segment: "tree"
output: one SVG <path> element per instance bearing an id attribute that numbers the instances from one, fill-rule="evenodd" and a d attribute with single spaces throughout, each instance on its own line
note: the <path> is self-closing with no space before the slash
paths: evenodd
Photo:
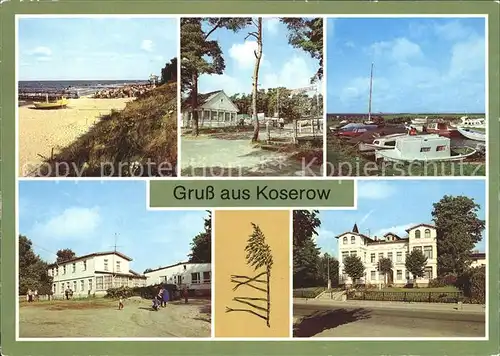
<path id="1" fill-rule="evenodd" d="M 252 100 L 252 118 L 254 121 L 254 130 L 252 138 L 252 142 L 257 142 L 259 134 L 259 122 L 257 114 L 257 103 L 258 87 L 258 83 L 260 64 L 262 56 L 263 45 L 262 40 L 262 17 L 258 17 L 260 18 L 250 20 L 255 27 L 255 31 L 249 32 L 246 38 L 251 37 L 255 38 L 257 42 L 257 48 L 258 49 L 254 50 L 255 62 L 253 73 Z"/>
<path id="2" fill-rule="evenodd" d="M 362 262 L 361 257 L 350 255 L 352 256 L 346 256 L 343 261 L 344 269 L 344 273 L 348 275 L 351 279 L 353 283 L 353 284 L 358 280 L 364 276 L 365 267 Z"/>
<path id="3" fill-rule="evenodd" d="M 19 284 L 18 293 L 22 295 L 26 294 L 29 289 L 38 290 L 39 294 L 51 294 L 52 290 L 52 278 L 48 274 L 48 264 L 35 254 L 32 248 L 32 241 L 25 236 L 19 234 Z"/>
<path id="4" fill-rule="evenodd" d="M 315 244 L 314 237 L 318 235 L 317 230 L 322 223 L 318 217 L 319 212 L 315 210 L 310 211 L 306 210 L 293 210 L 293 278 L 294 288 L 307 287 L 317 285 L 318 281 L 321 277 L 319 268 L 320 262 L 320 250 Z"/>
<path id="5" fill-rule="evenodd" d="M 241 275 L 231 275 L 231 282 L 235 284 L 233 291 L 244 285 L 262 292 L 266 293 L 266 298 L 256 297 L 234 297 L 233 301 L 249 306 L 252 309 L 236 308 L 226 307 L 226 312 L 246 312 L 254 315 L 266 321 L 266 325 L 270 328 L 270 320 L 271 304 L 270 295 L 271 271 L 273 264 L 273 258 L 271 249 L 267 243 L 263 233 L 258 225 L 252 223 L 253 231 L 248 240 L 247 246 L 245 248 L 247 265 L 251 266 L 256 271 L 263 268 L 265 270 L 252 277 Z M 266 302 L 266 307 L 254 304 L 259 302 Z M 264 284 L 264 289 L 256 284 Z"/>
<path id="6" fill-rule="evenodd" d="M 217 41 L 209 40 L 210 35 L 220 28 L 225 28 L 237 32 L 248 24 L 249 18 L 181 18 L 181 24 L 180 28 L 181 36 L 181 90 L 184 92 L 189 92 L 189 101 L 191 108 L 193 124 L 193 135 L 197 136 L 199 132 L 198 127 L 198 79 L 201 74 L 222 74 L 225 68 L 224 60 L 220 46 Z M 204 30 L 203 25 L 207 28 Z"/>
<path id="7" fill-rule="evenodd" d="M 327 253 L 323 254 L 325 255 L 319 257 L 319 272 L 321 281 L 324 286 L 328 285 L 328 280 L 330 280 L 332 286 L 337 286 L 339 282 L 339 262 L 335 257 L 331 256 Z"/>
<path id="8" fill-rule="evenodd" d="M 388 279 L 387 276 L 392 272 L 393 266 L 392 260 L 388 258 L 381 258 L 378 262 L 378 263 L 377 267 L 379 272 L 381 272 L 384 276 L 384 283 L 386 284 L 388 283 Z"/>
<path id="9" fill-rule="evenodd" d="M 198 263 L 211 263 L 211 251 L 212 229 L 212 216 L 211 211 L 207 211 L 208 215 L 204 220 L 204 231 L 200 233 L 194 237 L 191 243 L 191 252 L 188 257 L 189 257 L 189 262 Z"/>
<path id="10" fill-rule="evenodd" d="M 177 57 L 175 57 L 171 59 L 169 63 L 166 63 L 165 67 L 161 69 L 161 79 L 160 84 L 165 84 L 171 82 L 176 82 L 177 80 Z"/>
<path id="11" fill-rule="evenodd" d="M 405 264 L 406 270 L 410 272 L 415 280 L 416 279 L 424 276 L 425 271 L 425 267 L 427 263 L 427 257 L 423 254 L 421 250 L 415 249 L 409 253 L 406 258 Z"/>
<path id="12" fill-rule="evenodd" d="M 76 256 L 75 252 L 70 249 L 66 248 L 67 249 L 61 249 L 56 252 L 57 257 L 56 262 L 57 263 L 61 263 L 75 258 Z"/>
<path id="13" fill-rule="evenodd" d="M 282 18 L 281 22 L 287 26 L 289 33 L 289 44 L 296 48 L 299 48 L 310 54 L 312 58 L 319 60 L 319 67 L 316 74 L 311 80 L 313 82 L 317 80 L 321 80 L 323 76 L 323 18 L 314 18 L 310 19 L 304 18 Z"/>
<path id="14" fill-rule="evenodd" d="M 436 227 L 437 233 L 437 247 L 438 275 L 443 276 L 450 273 L 460 275 L 469 268 L 471 260 L 470 255 L 471 251 L 482 238 L 482 233 L 485 228 L 485 221 L 478 218 L 477 213 L 480 207 L 474 200 L 465 196 L 451 196 L 445 195 L 441 200 L 433 205 L 432 217 Z"/>

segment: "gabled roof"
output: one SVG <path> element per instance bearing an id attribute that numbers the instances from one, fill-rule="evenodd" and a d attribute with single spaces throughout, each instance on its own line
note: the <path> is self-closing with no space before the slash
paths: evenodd
<path id="1" fill-rule="evenodd" d="M 397 238 L 397 239 L 401 239 L 401 237 L 394 233 L 389 232 L 383 235 L 384 237 L 389 236 L 393 236 Z"/>
<path id="2" fill-rule="evenodd" d="M 436 229 L 436 227 L 432 225 L 423 223 L 421 224 L 419 224 L 411 227 L 405 230 L 407 232 L 411 231 L 412 230 L 422 226 L 424 227 L 433 228 L 431 229 Z"/>
<path id="3" fill-rule="evenodd" d="M 362 237 L 368 239 L 369 241 L 373 241 L 373 239 L 363 234 L 358 233 L 349 231 L 347 232 L 345 232 L 337 236 L 334 237 L 337 238 L 337 239 L 347 234 L 350 234 Z"/>
<path id="4" fill-rule="evenodd" d="M 216 90 L 218 91 L 214 91 L 202 94 L 198 93 L 198 106 L 201 106 L 207 103 L 220 93 L 224 93 L 225 94 L 223 90 Z M 186 109 L 191 108 L 191 97 L 192 99 L 191 93 L 189 96 L 182 101 L 181 106 L 182 109 Z"/>
<path id="5" fill-rule="evenodd" d="M 193 265 L 206 264 L 210 264 L 208 263 L 204 263 L 186 262 L 180 262 L 178 263 L 162 267 L 159 267 L 155 269 L 152 269 L 145 273 L 146 274 L 153 272 L 162 270 L 178 266 L 183 265 Z"/>
<path id="6" fill-rule="evenodd" d="M 115 251 L 110 251 L 108 252 L 98 252 L 85 255 L 77 257 L 74 258 L 66 261 L 57 263 L 57 262 L 48 265 L 48 267 L 51 267 L 75 262 L 79 260 L 88 259 L 93 257 L 109 255 L 116 255 L 126 260 L 131 261 L 133 259 L 119 252 Z"/>

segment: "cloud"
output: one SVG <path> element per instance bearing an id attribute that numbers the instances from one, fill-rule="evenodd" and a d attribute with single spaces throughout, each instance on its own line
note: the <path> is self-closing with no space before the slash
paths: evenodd
<path id="1" fill-rule="evenodd" d="M 472 35 L 473 33 L 472 29 L 468 27 L 463 25 L 460 21 L 454 20 L 443 24 L 434 24 L 433 29 L 437 36 L 443 39 L 451 41 L 455 41 L 463 39 L 468 37 Z"/>
<path id="2" fill-rule="evenodd" d="M 311 78 L 315 73 L 315 69 L 309 66 L 303 57 L 294 56 L 283 65 L 281 69 L 275 72 L 268 71 L 270 73 L 264 75 L 261 82 L 261 87 L 266 88 L 272 88 L 281 86 L 289 88 L 299 88 L 309 86 Z"/>
<path id="3" fill-rule="evenodd" d="M 50 238 L 57 239 L 75 239 L 84 238 L 95 232 L 101 221 L 98 207 L 92 208 L 71 207 L 66 209 L 61 213 L 52 217 L 41 223 L 37 222 L 33 228 L 33 234 L 41 236 L 48 239 Z"/>
<path id="4" fill-rule="evenodd" d="M 151 52 L 153 51 L 153 47 L 154 45 L 152 40 L 143 40 L 141 43 L 140 48 L 145 51 L 147 52 Z"/>
<path id="5" fill-rule="evenodd" d="M 403 237 L 407 235 L 406 230 L 416 225 L 418 225 L 414 223 L 407 223 L 409 224 L 398 225 L 380 229 L 378 231 L 377 230 L 373 236 L 381 237 L 390 232 L 395 234 L 401 237 Z"/>
<path id="6" fill-rule="evenodd" d="M 358 199 L 363 199 L 380 200 L 388 198 L 396 193 L 396 189 L 388 182 L 362 181 L 358 181 L 358 191 L 357 193 Z"/>
<path id="7" fill-rule="evenodd" d="M 376 57 L 386 57 L 391 59 L 397 62 L 404 62 L 410 60 L 414 60 L 423 56 L 422 50 L 418 44 L 411 41 L 404 37 L 400 37 L 390 41 L 382 41 L 374 43 L 370 46 L 370 50 L 372 54 Z"/>
<path id="8" fill-rule="evenodd" d="M 256 41 L 252 40 L 248 40 L 241 44 L 233 44 L 228 52 L 230 57 L 234 60 L 241 69 L 250 69 L 254 67 L 255 63 L 255 56 L 254 52 L 257 50 L 258 46 Z M 261 62 L 264 60 L 264 55 L 262 55 Z"/>
<path id="9" fill-rule="evenodd" d="M 29 51 L 29 54 L 35 56 L 43 56 L 48 57 L 52 55 L 52 50 L 48 47 L 43 46 L 39 46 Z"/>
<path id="10" fill-rule="evenodd" d="M 277 34 L 279 30 L 279 27 L 280 23 L 279 18 L 269 18 L 265 20 L 265 27 L 268 32 L 272 35 Z"/>

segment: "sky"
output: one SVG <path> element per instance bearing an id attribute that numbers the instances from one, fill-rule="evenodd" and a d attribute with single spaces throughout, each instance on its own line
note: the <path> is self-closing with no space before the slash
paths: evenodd
<path id="1" fill-rule="evenodd" d="M 402 236 L 407 236 L 406 229 L 421 223 L 433 224 L 431 213 L 433 209 L 433 203 L 438 202 L 445 194 L 454 196 L 463 195 L 473 199 L 480 207 L 478 218 L 485 220 L 485 182 L 481 180 L 388 180 L 366 181 L 360 180 L 358 184 L 358 210 L 345 211 L 320 211 L 321 226 L 316 237 L 316 242 L 322 253 L 326 252 L 334 256 L 338 256 L 338 240 L 334 237 L 351 230 L 356 222 L 360 233 L 368 235 L 381 237 L 388 232 L 392 232 Z M 483 232 L 483 239 L 476 247 L 480 252 L 485 252 L 485 240 Z"/>
<path id="2" fill-rule="evenodd" d="M 147 268 L 155 268 L 186 261 L 193 237 L 204 230 L 204 219 L 207 215 L 207 211 L 146 211 L 146 183 L 142 181 L 109 181 L 105 182 L 95 181 L 78 182 L 72 181 L 21 181 L 19 185 L 19 233 L 32 240 L 35 252 L 48 262 L 55 262 L 57 250 L 67 248 L 71 249 L 79 256 L 95 252 L 113 251 L 116 237 L 117 250 L 133 258 L 131 269 L 141 273 Z"/>
<path id="3" fill-rule="evenodd" d="M 88 18 L 67 18 L 20 18 L 18 28 L 18 52 L 19 80 L 148 80 L 151 74 L 160 75 L 161 70 L 170 59 L 178 56 L 178 21 L 174 18 L 124 18 L 110 17 Z"/>
<path id="4" fill-rule="evenodd" d="M 374 62 L 372 109 L 372 113 L 485 113 L 485 20 L 480 18 L 344 18 L 342 19 L 329 19 L 327 25 L 327 112 L 332 113 L 368 113 L 370 66 Z"/>
<path id="5" fill-rule="evenodd" d="M 261 60 L 259 75 L 259 89 L 282 87 L 294 89 L 310 86 L 310 80 L 316 73 L 319 66 L 319 61 L 313 58 L 306 52 L 300 49 L 296 49 L 288 44 L 288 30 L 277 18 L 263 18 L 263 56 Z M 237 33 L 224 29 L 218 29 L 208 38 L 218 41 L 224 56 L 226 67 L 224 74 L 220 75 L 202 75 L 199 79 L 199 92 L 204 93 L 218 90 L 222 90 L 230 96 L 237 93 L 243 93 L 250 94 L 252 90 L 252 79 L 255 60 L 254 51 L 257 47 L 257 42 L 251 37 L 245 40 L 246 35 L 253 29 L 246 29 Z"/>

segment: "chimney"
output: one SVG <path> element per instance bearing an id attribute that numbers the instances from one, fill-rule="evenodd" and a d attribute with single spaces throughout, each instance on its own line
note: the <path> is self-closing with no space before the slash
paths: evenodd
<path id="1" fill-rule="evenodd" d="M 377 241 L 378 241 L 378 237 L 376 236 L 374 236 L 374 240 Z"/>

